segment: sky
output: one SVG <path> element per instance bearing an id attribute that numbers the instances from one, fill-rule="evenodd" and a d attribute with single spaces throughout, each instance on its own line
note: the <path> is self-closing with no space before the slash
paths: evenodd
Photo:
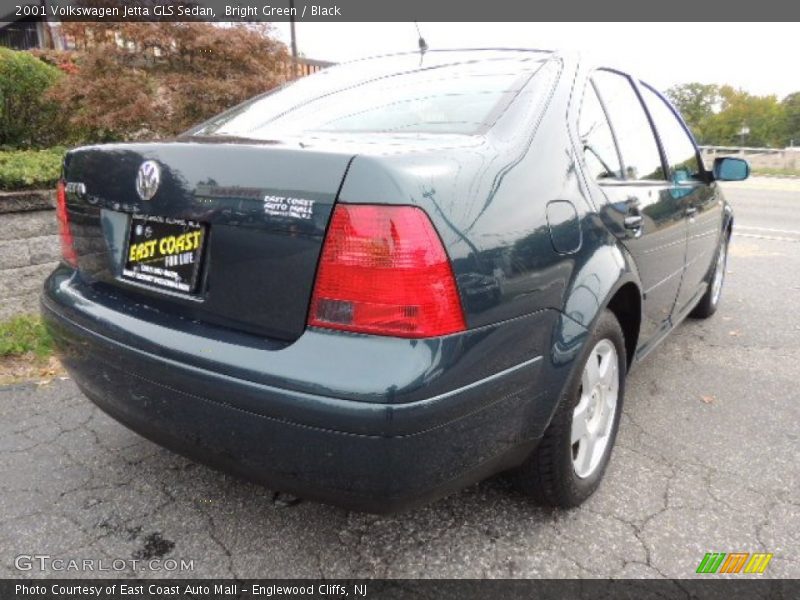
<path id="1" fill-rule="evenodd" d="M 609 66 L 628 70 L 662 91 L 675 84 L 696 81 L 704 83 L 729 84 L 757 95 L 774 94 L 781 98 L 800 89 L 800 68 L 796 65 L 800 52 L 800 24 L 796 23 L 420 23 L 419 27 L 430 48 L 505 47 L 551 48 L 582 51 Z M 296 24 L 298 51 L 308 58 L 341 62 L 362 57 L 417 49 L 418 36 L 414 23 L 337 23 L 301 22 Z M 277 36 L 289 45 L 289 22 L 274 23 Z"/>

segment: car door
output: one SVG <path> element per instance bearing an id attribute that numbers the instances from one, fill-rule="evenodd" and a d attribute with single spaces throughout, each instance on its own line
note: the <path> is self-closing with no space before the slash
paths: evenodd
<path id="1" fill-rule="evenodd" d="M 702 162 L 702 158 L 690 134 L 681 119 L 665 99 L 646 83 L 640 86 L 642 97 L 653 121 L 667 161 L 672 196 L 680 203 L 687 218 L 688 237 L 685 269 L 674 313 L 682 314 L 688 310 L 704 289 L 703 285 L 715 255 L 722 229 L 722 203 Z"/>
<path id="2" fill-rule="evenodd" d="M 643 302 L 639 346 L 644 350 L 658 338 L 668 327 L 680 286 L 686 251 L 687 230 L 684 206 L 680 198 L 676 198 L 666 177 L 663 158 L 649 119 L 632 79 L 625 75 L 611 70 L 598 70 L 593 73 L 587 86 L 579 119 L 579 133 L 583 147 L 585 163 L 600 195 L 599 214 L 604 223 L 622 242 L 631 254 L 638 268 L 643 290 Z M 606 149 L 602 150 L 601 136 L 606 138 Z M 602 161 L 597 157 L 604 151 Z"/>

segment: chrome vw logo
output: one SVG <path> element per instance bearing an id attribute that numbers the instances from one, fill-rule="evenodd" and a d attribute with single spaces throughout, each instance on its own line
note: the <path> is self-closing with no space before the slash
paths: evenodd
<path id="1" fill-rule="evenodd" d="M 140 198 L 145 201 L 150 200 L 155 194 L 159 186 L 161 177 L 160 168 L 157 162 L 151 160 L 147 160 L 140 165 L 136 179 L 136 190 Z"/>

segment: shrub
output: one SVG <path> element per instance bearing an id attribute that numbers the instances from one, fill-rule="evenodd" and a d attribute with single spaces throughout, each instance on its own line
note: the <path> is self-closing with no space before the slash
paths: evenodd
<path id="1" fill-rule="evenodd" d="M 158 22 L 154 23 L 64 23 L 62 27 L 80 49 L 74 62 L 74 74 L 61 79 L 50 95 L 63 103 L 73 129 L 92 142 L 172 136 L 250 97 L 283 83 L 288 56 L 284 45 L 268 36 L 269 26 L 241 25 L 225 27 L 199 22 L 175 23 Z"/>
<path id="2" fill-rule="evenodd" d="M 66 149 L 61 147 L 43 150 L 0 151 L 0 190 L 15 190 L 45 188 L 52 188 L 60 175 L 61 163 Z"/>
<path id="3" fill-rule="evenodd" d="M 59 69 L 45 63 L 29 53 L 0 48 L 0 146 L 23 147 L 45 147 L 59 142 L 63 134 L 63 117 L 57 102 L 46 92 L 62 77 Z"/>

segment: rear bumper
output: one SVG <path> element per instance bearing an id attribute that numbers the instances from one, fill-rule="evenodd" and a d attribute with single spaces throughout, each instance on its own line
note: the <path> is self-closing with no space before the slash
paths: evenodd
<path id="1" fill-rule="evenodd" d="M 164 345 L 153 347 L 136 338 L 136 323 L 122 306 L 114 323 L 98 316 L 109 307 L 83 291 L 70 272 L 58 269 L 47 281 L 42 299 L 42 314 L 55 339 L 64 364 L 83 392 L 105 412 L 140 434 L 189 457 L 285 492 L 361 510 L 390 513 L 431 499 L 519 463 L 533 449 L 549 419 L 553 404 L 542 355 L 533 355 L 478 379 L 466 380 L 461 369 L 471 369 L 470 357 L 497 347 L 495 332 L 486 331 L 476 340 L 466 334 L 457 340 L 461 355 L 450 349 L 451 340 L 439 347 L 439 355 L 426 351 L 427 362 L 416 360 L 422 384 L 390 387 L 393 365 L 381 354 L 384 341 L 368 336 L 348 336 L 348 350 L 357 352 L 364 372 L 379 368 L 384 379 L 372 378 L 372 390 L 353 380 L 352 389 L 370 400 L 330 393 L 346 386 L 347 372 L 323 386 L 314 381 L 318 394 L 270 380 L 269 360 L 292 350 L 234 346 L 239 362 L 264 362 L 260 376 L 243 377 L 224 366 L 193 362 Z M 309 351 L 307 340 L 301 357 L 311 380 L 320 362 L 345 365 L 337 357 Z M 397 365 L 398 381 L 408 381 L 408 366 Z M 420 357 L 397 347 L 393 353 L 399 358 Z M 425 389 L 437 390 L 435 394 L 406 401 L 409 396 L 424 395 Z M 409 340 L 392 340 L 405 347 L 419 344 Z M 311 337 L 341 335 L 307 331 Z M 501 332 L 499 339 L 510 344 L 509 332 Z M 439 387 L 460 378 L 463 385 Z M 209 347 L 216 351 L 216 342 L 208 338 Z M 198 344 L 195 351 L 202 356 L 204 348 Z"/>

